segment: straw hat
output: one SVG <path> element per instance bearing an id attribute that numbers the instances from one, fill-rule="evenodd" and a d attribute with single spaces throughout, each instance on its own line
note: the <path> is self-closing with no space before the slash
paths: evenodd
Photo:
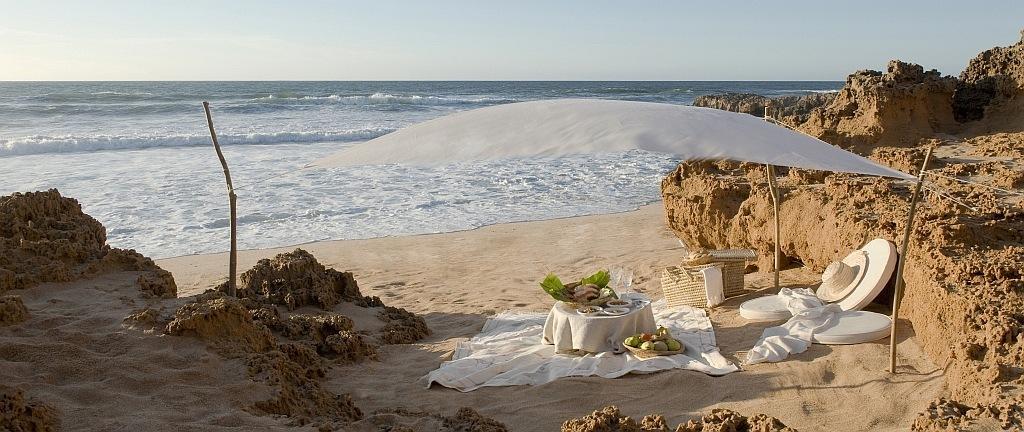
<path id="1" fill-rule="evenodd" d="M 838 303 L 843 310 L 858 310 L 870 304 L 887 284 L 895 268 L 898 255 L 894 244 L 884 239 L 874 239 L 859 249 L 852 252 L 841 261 L 830 264 L 822 275 L 822 283 L 815 293 L 822 301 Z"/>
<path id="2" fill-rule="evenodd" d="M 862 279 L 865 273 L 867 261 L 866 252 L 862 250 L 856 250 L 841 261 L 832 262 L 821 275 L 822 282 L 816 293 L 819 298 L 827 302 L 833 302 L 838 301 L 850 294 L 857 286 L 858 282 Z"/>

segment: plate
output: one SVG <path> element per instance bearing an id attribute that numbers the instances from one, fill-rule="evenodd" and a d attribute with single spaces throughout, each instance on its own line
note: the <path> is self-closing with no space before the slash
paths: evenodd
<path id="1" fill-rule="evenodd" d="M 605 307 L 616 308 L 628 308 L 633 305 L 633 301 L 623 300 L 611 300 L 606 303 Z"/>
<path id="2" fill-rule="evenodd" d="M 607 315 L 615 316 L 619 316 L 628 314 L 631 310 L 625 307 L 612 307 L 610 308 L 605 308 L 603 312 Z"/>
<path id="3" fill-rule="evenodd" d="M 591 312 L 584 312 L 583 310 L 584 308 L 580 308 L 575 311 L 580 315 L 587 316 L 593 316 L 599 314 L 604 310 L 602 307 L 598 306 L 587 306 L 586 308 L 589 308 L 594 310 Z"/>

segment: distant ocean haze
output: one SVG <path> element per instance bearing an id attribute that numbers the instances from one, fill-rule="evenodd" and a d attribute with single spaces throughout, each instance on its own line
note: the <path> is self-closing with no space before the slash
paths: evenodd
<path id="1" fill-rule="evenodd" d="M 452 231 L 505 222 L 623 211 L 657 200 L 659 179 L 677 162 L 662 155 L 641 153 L 552 160 L 525 160 L 459 165 L 435 169 L 388 166 L 324 170 L 298 170 L 305 164 L 352 143 L 376 137 L 402 127 L 458 111 L 511 102 L 552 98 L 601 98 L 688 104 L 698 95 L 734 92 L 779 96 L 838 90 L 842 82 L 706 82 L 59 82 L 0 82 L 0 183 L 3 194 L 53 188 L 80 200 L 85 210 L 106 225 L 110 244 L 158 257 L 227 250 L 227 208 L 222 173 L 211 147 L 201 102 L 210 100 L 218 133 L 239 191 L 239 245 L 244 248 L 261 248 L 328 239 L 344 239 Z"/>

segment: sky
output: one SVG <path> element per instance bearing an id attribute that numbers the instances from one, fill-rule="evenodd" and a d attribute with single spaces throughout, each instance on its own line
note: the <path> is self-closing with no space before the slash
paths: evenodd
<path id="1" fill-rule="evenodd" d="M 1024 1 L 821 1 L 536 1 L 262 1 L 0 1 L 0 80 L 841 80 L 857 69 L 884 69 L 889 59 L 897 58 L 956 75 L 970 59 L 985 48 L 1015 44 L 1024 25 Z"/>

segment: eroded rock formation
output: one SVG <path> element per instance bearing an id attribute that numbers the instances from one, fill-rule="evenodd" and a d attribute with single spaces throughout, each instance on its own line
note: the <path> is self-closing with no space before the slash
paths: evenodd
<path id="1" fill-rule="evenodd" d="M 802 96 L 786 96 L 771 98 L 755 94 L 745 93 L 730 93 L 719 95 L 703 95 L 695 98 L 693 105 L 749 114 L 763 118 L 766 105 L 770 105 L 772 110 L 771 115 L 788 123 L 799 124 L 807 120 L 813 110 L 831 103 L 836 98 L 836 93 L 828 92 L 826 93 L 818 93 Z"/>
<path id="2" fill-rule="evenodd" d="M 1020 121 L 1019 113 L 1024 109 L 1024 100 L 1021 96 L 1024 91 L 1024 30 L 1019 41 L 1010 47 L 997 47 L 984 51 L 971 60 L 960 76 L 960 80 L 953 96 L 954 113 L 957 120 L 963 122 L 980 120 L 988 117 L 991 130 L 1020 130 L 1024 125 L 1013 125 L 1008 122 Z"/>
<path id="3" fill-rule="evenodd" d="M 29 313 L 20 296 L 15 296 L 7 295 L 5 296 L 0 296 L 0 327 L 17 324 L 22 322 L 29 318 Z"/>
<path id="4" fill-rule="evenodd" d="M 252 408 L 258 412 L 289 417 L 296 424 L 317 424 L 327 428 L 358 420 L 363 416 L 348 394 L 337 394 L 323 388 L 321 382 L 330 366 L 378 359 L 378 350 L 369 331 L 357 330 L 357 322 L 333 310 L 342 302 L 350 302 L 359 307 L 379 309 L 376 315 L 381 322 L 375 340 L 381 344 L 413 343 L 430 333 L 422 318 L 403 309 L 384 306 L 378 297 L 363 297 L 352 274 L 326 268 L 305 250 L 297 249 L 259 262 L 242 276 L 237 298 L 223 295 L 223 287 L 208 292 L 178 309 L 174 320 L 167 324 L 166 332 L 173 335 L 198 337 L 227 357 L 245 357 L 249 377 L 274 387 L 274 397 L 256 403 Z M 311 306 L 321 310 L 315 313 L 306 312 Z"/>
<path id="5" fill-rule="evenodd" d="M 0 385 L 0 430 L 9 431 L 26 431 L 51 432 L 59 429 L 60 423 L 55 409 L 39 401 L 25 397 L 22 390 Z"/>
<path id="6" fill-rule="evenodd" d="M 864 151 L 876 146 L 915 146 L 920 138 L 933 136 L 937 133 L 949 133 L 957 131 L 960 126 L 953 116 L 952 97 L 957 84 L 957 78 L 942 75 L 936 70 L 924 71 L 923 66 L 892 60 L 885 73 L 867 70 L 855 72 L 848 77 L 845 85 L 832 102 L 812 112 L 800 128 L 806 132 L 819 137 L 832 144 Z"/>
<path id="7" fill-rule="evenodd" d="M 929 408 L 917 421 L 916 429 L 958 427 L 989 419 L 1009 429 L 1023 428 L 1020 411 L 1024 378 L 1024 276 L 1020 262 L 1024 262 L 1024 201 L 996 190 L 965 184 L 937 176 L 928 176 L 929 185 L 916 219 L 905 277 L 907 287 L 901 314 L 912 322 L 919 343 L 938 365 L 944 365 L 950 399 Z M 1019 94 L 1024 74 L 1024 44 L 998 48 L 980 54 L 958 80 L 900 62 L 891 62 L 888 73 L 857 72 L 829 105 L 816 109 L 800 129 L 909 173 L 919 169 L 926 146 L 936 146 L 936 154 L 929 170 L 937 174 L 968 179 L 1019 192 L 1024 182 L 1024 133 L 1007 131 L 1024 129 L 1024 106 Z M 883 179 L 783 169 L 781 209 L 783 264 L 800 263 L 818 270 L 866 241 L 878 237 L 896 241 L 904 230 L 909 196 L 909 186 Z M 712 248 L 749 247 L 759 250 L 759 268 L 771 269 L 772 213 L 763 168 L 732 163 L 684 163 L 662 181 L 662 192 L 670 227 L 690 246 Z M 962 82 L 991 86 L 994 96 L 979 102 L 966 96 Z"/>
<path id="8" fill-rule="evenodd" d="M 506 432 L 510 429 L 502 423 L 482 415 L 468 407 L 462 407 L 452 416 L 424 411 L 399 408 L 381 409 L 359 423 L 377 430 L 423 432 L 431 431 L 452 432 Z"/>
<path id="9" fill-rule="evenodd" d="M 162 270 L 151 260 L 132 250 L 122 250 L 106 246 L 106 230 L 98 221 L 83 212 L 75 199 L 62 197 L 56 189 L 43 192 L 16 193 L 12 195 L 0 197 L 0 231 L 0 293 L 13 289 L 25 289 L 44 282 L 63 282 L 102 273 L 118 271 L 143 271 L 157 274 L 148 280 L 148 288 L 158 296 L 175 297 L 176 287 L 170 274 Z"/>
<path id="10" fill-rule="evenodd" d="M 648 431 L 667 432 L 671 431 L 680 432 L 785 432 L 795 432 L 795 429 L 786 426 L 776 418 L 762 414 L 758 414 L 748 417 L 727 409 L 714 409 L 709 413 L 699 418 L 690 420 L 684 424 L 679 424 L 675 429 L 671 429 L 662 415 L 648 415 L 643 417 L 638 421 L 627 416 L 623 416 L 618 408 L 614 406 L 607 406 L 601 409 L 581 418 L 571 419 L 564 422 L 561 428 L 562 432 L 643 432 Z"/>
<path id="11" fill-rule="evenodd" d="M 252 268 L 241 275 L 238 290 L 238 296 L 286 306 L 290 310 L 307 305 L 315 305 L 328 310 L 343 301 L 361 302 L 365 301 L 352 274 L 326 268 L 315 259 L 311 253 L 301 249 L 278 255 L 270 259 L 262 259 Z"/>

